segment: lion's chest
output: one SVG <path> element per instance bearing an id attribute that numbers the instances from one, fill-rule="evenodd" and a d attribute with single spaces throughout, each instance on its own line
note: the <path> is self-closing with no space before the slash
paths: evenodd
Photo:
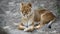
<path id="1" fill-rule="evenodd" d="M 23 25 L 26 26 L 30 26 L 32 23 L 32 18 L 28 19 L 30 18 L 22 17 Z"/>

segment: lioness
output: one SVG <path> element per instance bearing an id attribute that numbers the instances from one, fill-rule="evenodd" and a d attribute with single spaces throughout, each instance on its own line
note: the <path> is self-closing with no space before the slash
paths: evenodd
<path id="1" fill-rule="evenodd" d="M 53 13 L 46 9 L 34 9 L 34 11 L 32 11 L 32 4 L 31 3 L 20 3 L 20 13 L 21 13 L 21 16 L 22 18 L 21 18 L 21 21 L 20 23 L 19 26 L 18 26 L 20 30 L 24 30 L 24 31 L 33 31 L 34 29 L 38 29 L 44 26 L 45 24 L 48 24 L 48 23 L 51 24 L 55 20 L 56 17 L 55 17 L 55 15 L 54 16 Z M 51 22 L 50 21 L 51 21 Z M 50 23 L 49 22 L 50 22 Z"/>

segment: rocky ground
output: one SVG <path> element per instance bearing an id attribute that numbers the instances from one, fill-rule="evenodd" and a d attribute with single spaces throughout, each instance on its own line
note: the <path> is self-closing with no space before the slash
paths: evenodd
<path id="1" fill-rule="evenodd" d="M 58 15 L 56 7 L 56 0 L 37 0 L 39 1 L 35 0 L 0 0 L 0 34 L 60 34 L 60 17 Z M 21 15 L 20 17 L 19 8 L 19 3 L 21 3 L 22 2 L 31 2 L 33 5 L 33 9 L 37 7 L 41 7 L 41 5 L 46 8 L 47 8 L 53 12 L 53 13 L 57 18 L 55 22 L 51 25 L 53 27 L 50 29 L 46 27 L 42 28 L 41 30 L 37 30 L 32 32 L 25 32 L 17 29 L 17 23 L 21 22 L 20 21 Z"/>

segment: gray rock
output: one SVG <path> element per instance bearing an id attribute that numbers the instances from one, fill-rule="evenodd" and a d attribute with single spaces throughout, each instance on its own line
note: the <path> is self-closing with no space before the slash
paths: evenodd
<path id="1" fill-rule="evenodd" d="M 0 26 L 7 32 L 9 33 L 7 34 L 60 34 L 60 16 L 58 19 L 58 16 L 56 6 L 56 0 L 37 0 L 39 1 L 35 0 L 3 0 L 1 1 L 0 2 Z M 37 9 L 34 7 L 42 7 L 42 6 L 46 8 L 47 8 L 53 12 L 53 14 L 57 16 L 57 20 L 51 25 L 53 27 L 50 29 L 46 27 L 44 27 L 41 31 L 41 29 L 33 31 L 34 32 L 25 32 L 17 29 L 18 26 L 16 24 L 20 23 L 20 19 L 21 17 L 19 7 L 19 3 L 21 3 L 22 2 L 31 2 L 33 5 L 33 9 Z"/>

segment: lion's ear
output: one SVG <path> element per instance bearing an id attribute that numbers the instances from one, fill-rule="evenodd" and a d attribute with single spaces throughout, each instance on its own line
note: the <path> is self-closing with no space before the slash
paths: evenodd
<path id="1" fill-rule="evenodd" d="M 31 7 L 32 7 L 32 4 L 30 3 L 27 4 Z"/>
<path id="2" fill-rule="evenodd" d="M 24 3 L 21 3 L 22 6 Z"/>
<path id="3" fill-rule="evenodd" d="M 20 3 L 20 10 L 22 10 L 23 3 Z"/>
<path id="4" fill-rule="evenodd" d="M 20 3 L 21 7 L 24 3 Z"/>

